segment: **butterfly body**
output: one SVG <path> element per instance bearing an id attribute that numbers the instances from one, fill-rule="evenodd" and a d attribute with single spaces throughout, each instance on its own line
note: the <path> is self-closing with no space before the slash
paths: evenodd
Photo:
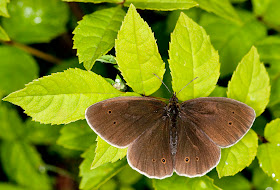
<path id="1" fill-rule="evenodd" d="M 201 176 L 208 172 L 217 165 L 220 159 L 221 147 L 229 147 L 236 143 L 245 135 L 252 125 L 255 118 L 255 113 L 252 108 L 243 103 L 227 98 L 216 97 L 198 98 L 179 103 L 175 93 L 170 99 L 168 104 L 156 99 L 147 97 L 121 97 L 105 100 L 92 105 L 86 111 L 86 118 L 88 123 L 93 130 L 105 140 L 112 145 L 121 148 L 128 147 L 127 158 L 128 162 L 132 168 L 149 177 L 161 179 L 172 175 L 174 171 L 178 174 L 183 176 L 194 177 Z"/>

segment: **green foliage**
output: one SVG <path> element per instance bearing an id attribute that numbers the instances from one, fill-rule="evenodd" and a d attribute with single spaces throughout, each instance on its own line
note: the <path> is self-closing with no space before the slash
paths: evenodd
<path id="1" fill-rule="evenodd" d="M 55 37 L 61 34 L 66 30 L 65 26 L 68 19 L 68 8 L 65 3 L 64 3 L 59 0 L 47 0 L 49 1 L 41 0 L 12 0 L 8 5 L 8 10 L 11 18 L 2 18 L 3 27 L 10 37 L 10 38 L 19 42 L 26 43 L 37 43 L 48 42 Z"/>
<path id="2" fill-rule="evenodd" d="M 250 106 L 255 110 L 257 117 L 263 112 L 269 101 L 270 94 L 270 90 L 269 77 L 267 72 L 264 66 L 259 59 L 259 55 L 256 48 L 252 47 L 250 51 L 241 61 L 237 67 L 235 72 L 233 73 L 232 78 L 228 85 L 228 90 L 227 94 L 229 98 L 235 99 L 245 103 Z"/>
<path id="3" fill-rule="evenodd" d="M 182 13 L 179 18 L 173 33 L 171 34 L 171 38 L 169 54 L 169 62 L 172 78 L 172 87 L 175 92 L 179 92 L 188 82 L 197 77 L 199 78 L 188 85 L 188 87 L 178 94 L 178 98 L 182 101 L 199 97 L 208 96 L 214 89 L 219 76 L 219 68 L 220 70 L 219 57 L 217 51 L 213 48 L 210 42 L 209 36 L 206 34 L 205 30 L 189 18 L 184 14 Z M 211 72 L 203 72 L 207 70 L 211 70 Z"/>
<path id="4" fill-rule="evenodd" d="M 245 167 L 249 166 L 254 159 L 257 153 L 258 144 L 258 140 L 257 135 L 253 130 L 250 130 L 238 143 L 229 148 L 222 149 L 221 158 L 219 163 L 217 167 L 216 167 L 218 174 L 220 178 L 224 176 L 232 176 L 234 175 L 245 168 Z"/>
<path id="5" fill-rule="evenodd" d="M 279 4 L 278 0 L 173 0 L 62 0 L 52 0 L 48 1 L 38 0 L 2 0 L 0 4 L 0 15 L 9 18 L 1 18 L 0 29 L 0 97 L 20 107 L 0 101 L 0 174 L 0 189 L 15 190 L 64 188 L 69 189 L 115 189 L 220 189 L 231 190 L 236 189 L 247 190 L 252 189 L 261 190 L 270 188 L 279 189 L 280 164 L 280 119 L 280 69 Z M 163 80 L 170 89 L 177 93 L 194 78 L 198 77 L 179 93 L 179 99 L 183 100 L 207 96 L 232 98 L 243 102 L 255 109 L 257 117 L 251 130 L 237 143 L 231 147 L 222 149 L 221 161 L 215 170 L 202 177 L 190 178 L 176 175 L 162 180 L 148 179 L 127 165 L 125 157 L 127 149 L 119 149 L 108 144 L 94 133 L 83 118 L 87 107 L 97 102 L 114 97 L 148 95 L 161 98 L 171 97 L 158 78 Z M 70 34 L 74 32 L 73 47 Z M 22 114 L 21 107 L 27 115 Z M 136 8 L 143 9 L 138 13 Z M 78 51 L 72 51 L 72 47 Z"/>
<path id="6" fill-rule="evenodd" d="M 73 40 L 74 38 L 74 44 L 73 48 L 77 49 L 77 54 L 79 58 L 79 62 L 84 64 L 84 66 L 87 70 L 91 70 L 92 67 L 96 60 L 113 48 L 115 40 L 116 39 L 118 30 L 119 30 L 124 17 L 125 13 L 120 6 L 114 8 L 104 9 L 85 16 L 82 21 L 78 22 L 79 24 L 73 32 L 75 34 Z"/>
<path id="7" fill-rule="evenodd" d="M 217 190 L 221 188 L 219 188 L 213 184 L 213 180 L 207 176 L 192 178 L 181 177 L 175 174 L 174 173 L 172 177 L 161 180 L 153 180 L 153 185 L 155 189 L 156 190 L 168 190 L 170 189 L 179 190 L 183 189 L 188 190 L 197 190 L 202 189 Z"/>
<path id="8" fill-rule="evenodd" d="M 134 6 L 131 4 L 117 37 L 116 44 L 116 57 L 119 68 L 124 78 L 129 86 L 136 92 L 140 94 L 149 95 L 156 91 L 161 86 L 161 81 L 153 74 L 155 74 L 162 79 L 165 71 L 165 66 L 158 51 L 158 48 L 153 35 L 151 29 L 148 25 L 140 16 L 137 12 Z"/>
<path id="9" fill-rule="evenodd" d="M 265 129 L 264 136 L 268 142 L 268 143 L 263 144 L 259 147 L 257 155 L 259 162 L 260 166 L 266 174 L 272 177 L 276 182 L 280 183 L 279 179 L 280 177 L 280 126 L 280 119 L 276 119 L 266 125 Z"/>
<path id="10" fill-rule="evenodd" d="M 91 166 L 91 169 L 94 169 L 105 163 L 111 162 L 113 163 L 121 159 L 126 156 L 127 150 L 127 148 L 121 149 L 115 147 L 110 145 L 105 141 L 98 136 L 96 140 L 97 142 L 97 144 L 95 152 L 95 156 Z"/>

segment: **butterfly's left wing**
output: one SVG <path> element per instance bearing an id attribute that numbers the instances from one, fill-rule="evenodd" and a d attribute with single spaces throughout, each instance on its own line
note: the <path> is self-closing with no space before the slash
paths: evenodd
<path id="1" fill-rule="evenodd" d="M 232 99 L 221 97 L 207 97 L 203 98 L 198 98 L 186 101 L 181 104 L 181 108 L 180 117 L 190 121 L 199 129 L 204 133 L 214 142 L 221 147 L 227 147 L 231 146 L 239 141 L 248 131 L 251 127 L 255 119 L 255 112 L 252 108 L 241 102 Z"/>

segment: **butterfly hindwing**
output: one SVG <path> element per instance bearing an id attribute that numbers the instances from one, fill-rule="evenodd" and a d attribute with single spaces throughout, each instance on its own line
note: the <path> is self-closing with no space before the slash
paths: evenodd
<path id="1" fill-rule="evenodd" d="M 251 127 L 254 121 L 255 117 L 255 113 L 253 109 L 245 104 L 241 102 L 232 99 L 220 97 L 207 97 L 205 98 L 198 98 L 186 101 L 181 104 L 181 114 L 193 123 L 200 129 L 213 141 L 220 147 L 228 147 L 238 142 L 248 131 Z"/>
<path id="2" fill-rule="evenodd" d="M 111 144 L 118 147 L 127 147 L 131 143 L 138 137 L 148 129 L 152 128 L 153 125 L 155 125 L 164 113 L 164 107 L 167 105 L 163 102 L 152 98 L 142 97 L 118 97 L 105 100 L 92 105 L 86 111 L 86 118 L 88 123 L 93 130 L 105 140 Z"/>

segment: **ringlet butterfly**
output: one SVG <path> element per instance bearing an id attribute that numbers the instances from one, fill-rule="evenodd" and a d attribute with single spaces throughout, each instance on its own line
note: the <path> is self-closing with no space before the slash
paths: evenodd
<path id="1" fill-rule="evenodd" d="M 148 97 L 118 97 L 105 100 L 94 104 L 87 108 L 85 115 L 89 125 L 100 137 L 113 146 L 120 148 L 128 147 L 127 156 L 127 161 L 132 168 L 150 178 L 162 179 L 171 176 L 174 170 L 180 176 L 195 177 L 202 176 L 218 165 L 221 154 L 221 148 L 230 147 L 239 141 L 248 131 L 251 127 L 255 119 L 255 110 L 241 102 L 232 99 L 221 97 L 205 97 L 192 99 L 179 103 L 175 92 L 167 104 L 162 101 Z"/>

